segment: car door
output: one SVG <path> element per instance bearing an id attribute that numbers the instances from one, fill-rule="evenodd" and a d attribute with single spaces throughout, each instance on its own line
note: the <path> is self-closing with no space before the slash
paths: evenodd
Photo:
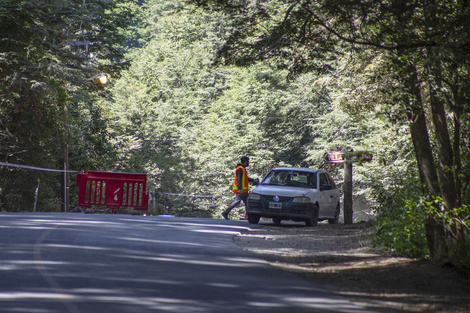
<path id="1" fill-rule="evenodd" d="M 335 214 L 336 213 L 336 209 L 340 201 L 340 197 L 339 192 L 336 185 L 334 181 L 328 173 L 327 172 L 328 180 L 329 178 L 331 188 L 330 199 L 331 206 L 333 210 L 333 213 L 331 214 Z"/>
<path id="2" fill-rule="evenodd" d="M 325 172 L 320 172 L 319 175 L 320 209 L 320 217 L 325 218 L 330 218 L 334 217 L 336 206 L 337 199 L 336 199 L 335 195 L 337 192 L 334 185 L 332 187 L 329 175 Z"/>

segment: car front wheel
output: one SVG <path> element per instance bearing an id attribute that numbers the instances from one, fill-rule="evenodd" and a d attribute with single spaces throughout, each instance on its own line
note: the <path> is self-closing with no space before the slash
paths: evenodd
<path id="1" fill-rule="evenodd" d="M 319 209 L 317 205 L 313 205 L 313 211 L 312 215 L 309 219 L 305 220 L 306 225 L 309 226 L 315 226 L 318 224 L 319 214 Z"/>
<path id="2" fill-rule="evenodd" d="M 247 214 L 248 222 L 251 224 L 258 224 L 259 220 L 260 220 L 260 216 L 253 214 Z"/>

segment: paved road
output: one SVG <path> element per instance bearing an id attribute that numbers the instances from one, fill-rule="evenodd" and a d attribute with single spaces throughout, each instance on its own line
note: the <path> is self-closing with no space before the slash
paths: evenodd
<path id="1" fill-rule="evenodd" d="M 250 227 L 247 222 L 210 219 L 201 219 L 100 214 L 68 214 L 60 213 L 0 214 L 0 312 L 50 313 L 161 312 L 189 313 L 194 312 L 289 312 L 366 312 L 347 301 L 333 297 L 319 287 L 272 266 L 237 247 L 232 240 L 233 236 Z"/>

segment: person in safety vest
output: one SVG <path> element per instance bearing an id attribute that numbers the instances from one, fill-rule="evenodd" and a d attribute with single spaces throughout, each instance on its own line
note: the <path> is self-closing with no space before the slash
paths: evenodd
<path id="1" fill-rule="evenodd" d="M 245 208 L 246 212 L 246 207 L 249 189 L 248 184 L 250 182 L 256 182 L 257 180 L 248 177 L 246 169 L 249 165 L 249 158 L 246 156 L 241 156 L 241 163 L 236 165 L 235 175 L 232 190 L 233 193 L 235 193 L 235 198 L 228 207 L 222 214 L 223 217 L 228 220 L 228 216 L 231 210 L 237 206 L 243 201 Z"/>

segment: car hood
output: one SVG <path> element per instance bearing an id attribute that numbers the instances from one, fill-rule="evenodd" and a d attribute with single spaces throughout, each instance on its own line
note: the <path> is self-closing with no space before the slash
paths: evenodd
<path id="1" fill-rule="evenodd" d="M 305 196 L 306 195 L 315 191 L 315 189 L 302 188 L 298 187 L 280 186 L 265 185 L 261 185 L 254 188 L 252 192 L 255 193 L 265 195 L 295 197 Z"/>

